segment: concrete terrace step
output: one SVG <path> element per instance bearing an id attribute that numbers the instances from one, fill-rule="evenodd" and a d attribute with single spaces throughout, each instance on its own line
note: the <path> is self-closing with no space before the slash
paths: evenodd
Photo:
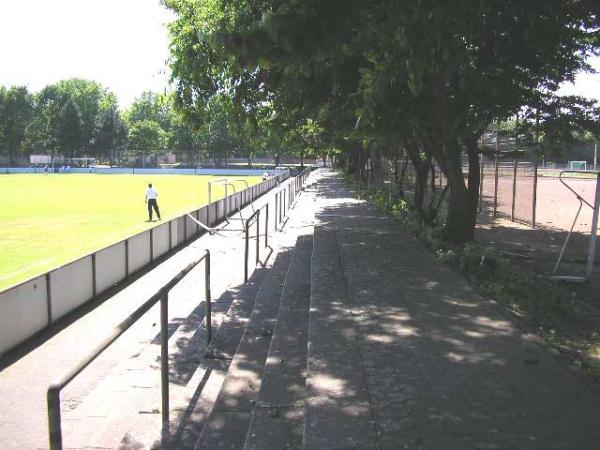
<path id="1" fill-rule="evenodd" d="M 375 448 L 376 436 L 363 367 L 354 321 L 348 303 L 346 288 L 340 264 L 338 250 L 334 231 L 326 226 L 316 224 L 314 232 L 314 248 L 312 260 L 312 275 L 307 372 L 307 401 L 304 443 L 306 449 L 317 450 L 355 448 L 366 449 Z"/>
<path id="2" fill-rule="evenodd" d="M 283 248 L 277 255 L 272 267 L 266 276 L 257 294 L 255 303 L 241 341 L 234 355 L 226 377 L 211 413 L 196 444 L 196 449 L 243 448 L 251 413 L 258 397 L 262 374 L 270 345 L 281 299 L 281 294 L 286 274 L 292 259 L 292 248 Z"/>
<path id="3" fill-rule="evenodd" d="M 256 297 L 269 269 L 268 268 L 257 268 L 252 277 L 249 279 L 247 284 L 241 286 L 238 296 L 231 291 L 228 291 L 233 295 L 235 295 L 226 316 L 214 336 L 212 341 L 204 353 L 206 358 L 230 360 L 232 359 L 239 344 L 252 311 Z"/>
<path id="4" fill-rule="evenodd" d="M 128 345 L 128 354 L 123 358 L 91 389 L 83 395 L 78 389 L 71 391 L 71 385 L 63 392 L 63 436 L 65 446 L 70 448 L 95 447 L 115 448 L 136 445 L 148 448 L 156 441 L 156 430 L 160 428 L 160 333 L 155 325 L 158 320 L 158 312 L 155 307 L 144 320 L 150 322 L 147 326 L 142 322 L 133 327 L 151 327 L 153 333 L 132 345 Z M 203 355 L 206 343 L 205 301 L 199 301 L 203 294 L 203 270 L 195 270 L 170 293 L 169 348 L 170 380 L 170 401 L 173 409 L 172 416 L 175 424 L 177 415 L 193 415 L 198 419 L 199 411 L 212 404 L 225 375 L 229 361 L 204 360 Z M 240 302 L 244 287 L 240 290 L 232 289 L 226 291 L 213 301 L 213 327 L 218 327 L 231 303 Z M 201 401 L 195 397 L 199 384 L 206 388 Z M 231 280 L 223 278 L 216 287 L 216 292 L 222 292 L 221 286 Z M 85 381 L 85 373 L 81 379 Z"/>
<path id="5" fill-rule="evenodd" d="M 171 427 L 171 435 L 165 443 L 161 444 L 162 448 L 175 449 L 193 448 L 199 437 L 217 397 L 236 349 L 240 342 L 254 304 L 257 293 L 268 272 L 269 268 L 258 268 L 246 284 L 226 291 L 217 299 L 213 301 L 213 312 L 224 309 L 222 304 L 229 308 L 220 322 L 215 323 L 215 318 L 213 314 L 213 339 L 208 349 L 203 345 L 197 345 L 191 356 L 187 351 L 183 363 L 199 363 L 203 370 L 200 376 L 195 376 L 188 384 L 193 391 L 185 408 L 176 408 Z"/>
<path id="6" fill-rule="evenodd" d="M 313 249 L 313 240 L 310 234 L 298 238 L 292 262 L 287 273 L 277 320 L 263 376 L 258 400 L 254 409 L 244 448 L 248 450 L 265 449 L 302 448 L 306 391 L 306 366 L 308 335 L 308 323 L 310 299 L 310 283 L 311 257 Z"/>

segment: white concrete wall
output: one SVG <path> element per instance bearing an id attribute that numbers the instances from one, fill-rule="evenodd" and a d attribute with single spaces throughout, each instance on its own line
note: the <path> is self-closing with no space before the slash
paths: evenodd
<path id="1" fill-rule="evenodd" d="M 0 355 L 33 335 L 48 325 L 47 298 L 46 277 L 44 275 L 33 279 L 0 293 Z M 148 230 L 127 239 L 127 247 L 124 241 L 99 251 L 95 255 L 96 295 L 126 278 L 127 274 L 126 258 L 128 258 L 129 275 L 151 263 L 150 240 L 150 231 Z M 92 256 L 90 255 L 50 272 L 52 321 L 57 320 L 90 300 L 94 297 Z M 172 221 L 170 234 L 168 222 L 152 229 L 154 258 L 164 255 L 173 247 L 195 237 L 199 227 L 189 218 L 183 216 Z M 211 226 L 224 219 L 225 209 L 225 200 L 219 200 L 191 214 L 201 222 Z M 237 194 L 245 205 L 277 184 L 272 179 L 259 186 L 255 185 Z M 237 205 L 233 197 L 228 199 L 229 210 L 233 211 Z"/>
<path id="2" fill-rule="evenodd" d="M 50 272 L 50 280 L 52 312 L 52 319 L 55 321 L 94 297 L 93 287 L 92 260 L 92 256 L 88 256 Z"/>
<path id="3" fill-rule="evenodd" d="M 170 250 L 169 223 L 165 223 L 152 229 L 153 239 L 153 260 L 161 256 L 166 253 Z M 174 223 L 172 227 L 173 234 L 177 233 L 177 228 Z M 175 222 L 178 219 L 174 219 Z"/>
<path id="4" fill-rule="evenodd" d="M 44 328 L 48 325 L 46 279 L 45 274 L 19 285 L 3 293 L 0 299 L 0 354 L 17 345 Z"/>
<path id="5" fill-rule="evenodd" d="M 128 239 L 129 245 L 129 273 L 132 274 L 151 262 L 150 245 L 150 231 L 146 231 Z"/>
<path id="6" fill-rule="evenodd" d="M 216 221 L 219 222 L 225 217 L 225 203 L 223 199 L 216 201 L 217 206 Z"/>
<path id="7" fill-rule="evenodd" d="M 198 230 L 199 226 L 191 219 L 186 215 L 184 219 L 186 223 L 186 237 L 185 235 L 186 240 L 189 240 L 193 238 L 198 232 Z M 198 210 L 194 211 L 194 212 L 190 213 L 194 218 L 198 219 Z"/>
<path id="8" fill-rule="evenodd" d="M 184 243 L 186 239 L 185 232 L 185 216 L 174 219 L 174 224 L 178 225 L 177 226 L 177 234 L 176 245 L 180 245 Z"/>
<path id="9" fill-rule="evenodd" d="M 121 242 L 99 251 L 96 254 L 96 294 L 100 293 L 118 283 L 126 278 L 126 252 L 125 242 Z"/>
<path id="10" fill-rule="evenodd" d="M 215 201 L 207 206 L 209 210 L 209 226 L 213 226 L 216 223 L 217 219 L 217 205 Z"/>

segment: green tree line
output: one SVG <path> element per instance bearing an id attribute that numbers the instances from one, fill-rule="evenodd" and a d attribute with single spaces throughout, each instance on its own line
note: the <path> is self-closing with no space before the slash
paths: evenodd
<path id="1" fill-rule="evenodd" d="M 4 156 L 6 164 L 26 163 L 30 154 L 60 155 L 71 158 L 88 157 L 113 165 L 142 164 L 142 159 L 156 165 L 159 156 L 169 152 L 177 155 L 179 161 L 194 164 L 209 159 L 220 165 L 229 157 L 253 158 L 258 155 L 283 155 L 282 142 L 274 139 L 277 134 L 263 128 L 271 124 L 272 118 L 256 118 L 240 113 L 240 106 L 225 94 L 212 97 L 202 120 L 191 121 L 178 110 L 175 97 L 172 93 L 159 94 L 145 91 L 125 110 L 120 109 L 116 95 L 95 81 L 79 79 L 68 79 L 45 87 L 38 92 L 30 92 L 26 86 L 0 87 L 0 156 Z"/>
<path id="2" fill-rule="evenodd" d="M 449 206 L 444 221 L 446 239 L 458 243 L 473 240 L 479 191 L 480 155 L 486 150 L 481 138 L 500 123 L 513 123 L 520 140 L 533 140 L 538 153 L 587 130 L 598 136 L 598 108 L 580 97 L 561 98 L 555 95 L 561 82 L 574 80 L 576 72 L 589 69 L 585 58 L 600 52 L 600 3 L 592 0 L 548 0 L 544 2 L 517 0 L 376 0 L 368 2 L 356 0 L 164 0 L 177 17 L 170 26 L 172 59 L 171 67 L 176 83 L 177 103 L 189 120 L 202 122 L 209 115 L 212 99 L 226 95 L 239 115 L 270 124 L 259 132 L 265 141 L 284 142 L 293 147 L 334 155 L 339 166 L 364 181 L 382 171 L 386 161 L 400 161 L 412 165 L 417 175 L 415 202 L 424 222 L 436 217 L 427 210 L 424 194 L 438 169 L 449 182 L 445 192 Z M 468 176 L 463 176 L 464 162 L 468 165 Z"/>

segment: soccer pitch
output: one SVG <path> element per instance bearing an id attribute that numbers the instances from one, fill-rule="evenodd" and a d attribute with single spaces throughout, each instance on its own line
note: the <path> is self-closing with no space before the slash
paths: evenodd
<path id="1" fill-rule="evenodd" d="M 208 203 L 208 181 L 222 179 L 222 176 L 167 175 L 33 174 L 0 175 L 0 291 L 20 282 L 45 272 L 149 228 L 156 226 L 158 222 L 149 223 L 146 205 L 144 201 L 147 184 L 152 183 L 159 193 L 158 202 L 163 222 Z M 223 197 L 225 187 L 214 185 L 212 191 L 213 200 Z M 244 179 L 251 185 L 259 183 L 262 177 L 234 177 Z M 238 190 L 245 188 L 244 183 L 234 182 Z"/>

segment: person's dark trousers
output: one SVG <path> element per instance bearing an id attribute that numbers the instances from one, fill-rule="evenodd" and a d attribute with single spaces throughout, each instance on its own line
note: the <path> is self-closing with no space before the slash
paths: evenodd
<path id="1" fill-rule="evenodd" d="M 154 209 L 159 220 L 161 219 L 159 210 L 156 199 L 149 199 L 147 203 L 148 208 L 149 220 L 152 221 L 152 217 L 153 213 L 152 214 L 152 209 Z"/>

